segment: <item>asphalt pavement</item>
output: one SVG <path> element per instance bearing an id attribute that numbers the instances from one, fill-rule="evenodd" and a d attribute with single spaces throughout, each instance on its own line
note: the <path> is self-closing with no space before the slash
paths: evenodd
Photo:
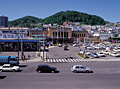
<path id="1" fill-rule="evenodd" d="M 50 63 L 38 62 L 34 62 L 32 63 L 28 63 L 26 64 L 22 63 L 21 66 L 22 71 L 18 72 L 2 72 L 2 77 L 4 77 L 3 80 L 0 76 L 0 88 L 3 89 L 119 89 L 120 85 L 119 86 L 120 78 L 120 66 L 120 62 L 90 62 L 72 63 Z M 61 72 L 57 73 L 37 73 L 35 70 L 38 64 L 47 64 L 54 67 L 58 67 L 56 68 Z M 93 73 L 72 73 L 71 70 L 72 65 L 76 65 L 74 64 L 81 64 L 85 66 L 90 67 L 93 71 Z"/>

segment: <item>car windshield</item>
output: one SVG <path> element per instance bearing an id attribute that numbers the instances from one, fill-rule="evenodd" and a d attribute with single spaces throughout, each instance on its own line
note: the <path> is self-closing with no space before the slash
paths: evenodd
<path id="1" fill-rule="evenodd" d="M 94 55 L 97 55 L 95 52 Z"/>

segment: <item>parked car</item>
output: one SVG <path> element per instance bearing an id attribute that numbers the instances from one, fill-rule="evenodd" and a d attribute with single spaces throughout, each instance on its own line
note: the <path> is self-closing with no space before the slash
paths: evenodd
<path id="1" fill-rule="evenodd" d="M 100 56 L 96 53 L 91 53 L 91 56 L 95 58 L 99 58 Z"/>
<path id="2" fill-rule="evenodd" d="M 97 55 L 101 57 L 105 57 L 105 54 L 102 52 L 98 52 Z"/>
<path id="3" fill-rule="evenodd" d="M 62 44 L 59 43 L 58 46 L 61 47 L 62 47 Z"/>
<path id="4" fill-rule="evenodd" d="M 120 57 L 120 54 L 116 53 L 117 52 L 113 52 L 109 55 L 116 57 Z"/>
<path id="5" fill-rule="evenodd" d="M 97 48 L 90 46 L 86 48 L 90 50 L 95 50 Z"/>
<path id="6" fill-rule="evenodd" d="M 4 65 L 0 67 L 0 70 L 3 71 L 13 71 L 13 72 L 21 70 L 20 69 L 20 67 L 18 66 L 14 66 L 10 64 L 4 64 Z"/>
<path id="7" fill-rule="evenodd" d="M 38 68 L 37 66 L 36 70 L 38 73 L 47 72 L 47 73 L 50 72 L 52 73 L 59 72 L 57 69 L 57 68 L 49 66 L 50 65 L 38 65 Z"/>
<path id="8" fill-rule="evenodd" d="M 73 44 L 73 47 L 79 47 L 79 44 Z"/>
<path id="9" fill-rule="evenodd" d="M 64 46 L 64 50 L 69 50 L 68 47 L 69 46 Z"/>
<path id="10" fill-rule="evenodd" d="M 120 48 L 116 49 L 113 49 L 114 52 L 120 52 Z"/>
<path id="11" fill-rule="evenodd" d="M 85 53 L 86 55 L 90 55 L 91 53 L 87 51 Z"/>
<path id="12" fill-rule="evenodd" d="M 110 52 L 106 50 L 102 50 L 103 53 L 109 55 Z"/>
<path id="13" fill-rule="evenodd" d="M 85 52 L 86 55 L 90 55 L 90 52 L 86 51 Z M 83 51 L 80 51 L 81 54 L 83 54 Z"/>
<path id="14" fill-rule="evenodd" d="M 81 72 L 85 72 L 89 73 L 93 71 L 89 68 L 82 65 L 73 65 L 71 69 L 72 72 L 74 73 Z"/>

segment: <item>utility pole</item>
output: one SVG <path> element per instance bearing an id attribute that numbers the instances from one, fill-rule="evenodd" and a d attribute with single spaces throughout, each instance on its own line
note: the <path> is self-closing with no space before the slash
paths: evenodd
<path id="1" fill-rule="evenodd" d="M 84 38 L 84 60 L 85 58 L 85 36 Z"/>
<path id="2" fill-rule="evenodd" d="M 45 48 L 44 41 L 44 29 L 46 28 L 41 29 L 43 30 L 43 61 L 44 59 L 44 52 Z"/>
<path id="3" fill-rule="evenodd" d="M 23 50 L 23 31 L 21 26 L 21 48 L 22 56 L 22 61 L 23 59 L 23 55 L 24 57 Z"/>
<path id="4" fill-rule="evenodd" d="M 19 27 L 17 30 L 18 39 L 17 46 L 18 58 L 19 60 Z"/>

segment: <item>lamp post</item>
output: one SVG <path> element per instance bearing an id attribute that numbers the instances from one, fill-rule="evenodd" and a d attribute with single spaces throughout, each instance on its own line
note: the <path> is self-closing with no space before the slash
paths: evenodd
<path id="1" fill-rule="evenodd" d="M 84 38 L 84 60 L 85 58 L 85 36 Z"/>

